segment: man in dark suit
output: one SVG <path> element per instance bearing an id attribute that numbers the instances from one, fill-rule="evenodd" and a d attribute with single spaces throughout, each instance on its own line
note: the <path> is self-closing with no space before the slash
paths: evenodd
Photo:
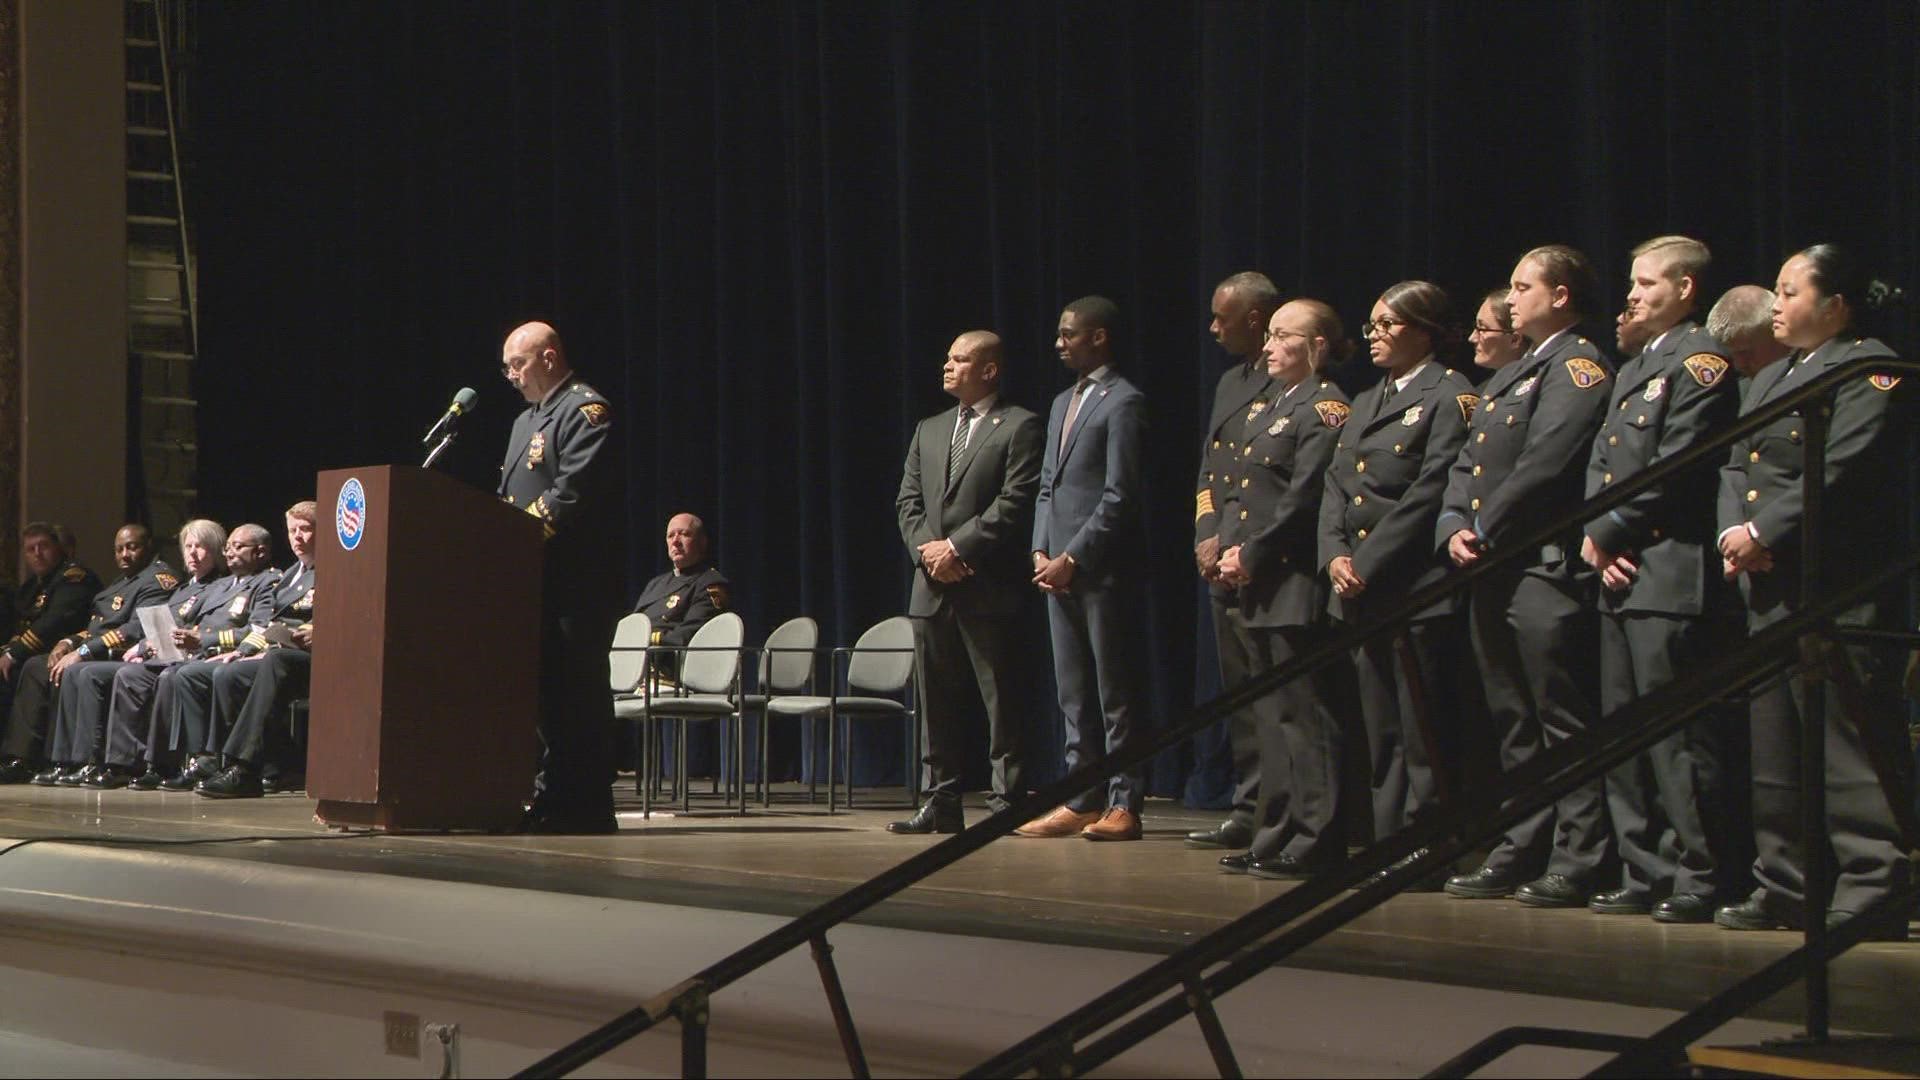
<path id="1" fill-rule="evenodd" d="M 540 636 L 540 731 L 545 748 L 525 829 L 545 833 L 608 833 L 616 830 L 611 789 L 614 773 L 612 701 L 608 691 L 608 653 L 624 599 L 621 489 L 610 404 L 572 370 L 558 332 L 548 324 L 533 321 L 514 329 L 502 346 L 502 372 L 530 405 L 514 422 L 497 492 L 502 499 L 536 517 L 546 530 Z"/>
<path id="2" fill-rule="evenodd" d="M 1708 461 L 1586 524 L 1581 558 L 1600 575 L 1600 708 L 1607 715 L 1661 688 L 1729 643 L 1736 598 L 1720 577 L 1715 536 L 1716 463 Z M 1592 446 L 1585 491 L 1590 498 L 1714 434 L 1735 419 L 1739 405 L 1737 382 L 1723 347 L 1691 320 L 1710 255 L 1704 243 L 1671 235 L 1635 247 L 1623 340 L 1645 344 L 1617 373 L 1605 418 Z M 1726 762 L 1743 744 L 1725 745 L 1735 724 L 1709 710 L 1607 774 L 1605 785 L 1608 814 L 1623 867 L 1620 885 L 1595 894 L 1587 904 L 1597 914 L 1651 915 L 1662 922 L 1708 922 L 1718 902 L 1731 898 L 1730 876 L 1741 873 L 1737 861 L 1727 857 L 1739 831 L 1727 820 Z"/>
<path id="3" fill-rule="evenodd" d="M 1245 681 L 1253 671 L 1257 648 L 1246 625 L 1230 615 L 1238 608 L 1237 590 L 1222 580 L 1218 567 L 1221 552 L 1221 508 L 1229 495 L 1229 478 L 1238 469 L 1242 428 L 1265 409 L 1275 392 L 1261 355 L 1268 318 L 1280 307 L 1280 293 L 1264 274 L 1243 271 L 1219 283 L 1212 296 L 1210 332 L 1234 362 L 1219 378 L 1203 444 L 1195 498 L 1195 561 L 1202 579 L 1208 584 L 1222 687 L 1227 689 Z M 1260 714 L 1273 711 L 1278 699 L 1270 695 L 1228 717 L 1225 723 L 1234 776 L 1233 805 L 1228 819 L 1214 828 L 1188 833 L 1188 844 L 1242 851 L 1250 846 L 1260 819 L 1256 806 L 1262 794 L 1259 764 Z"/>
<path id="4" fill-rule="evenodd" d="M 1022 731 L 1014 709 L 1025 647 L 1020 630 L 1029 574 L 1024 554 L 1040 472 L 1043 435 L 1037 415 L 1000 397 L 1003 354 L 1000 338 L 988 331 L 970 331 L 955 339 L 942 368 L 943 387 L 959 404 L 921 422 L 908 450 L 896 507 L 900 534 L 915 565 L 909 606 L 923 685 L 927 801 L 912 818 L 888 824 L 889 832 L 915 834 L 958 831 L 962 827 L 961 788 L 965 700 L 976 687 L 988 718 L 992 789 L 989 805 L 996 812 L 1024 793 Z"/>
<path id="5" fill-rule="evenodd" d="M 1066 738 L 1065 765 L 1070 772 L 1101 754 L 1120 752 L 1132 735 L 1140 695 L 1140 673 L 1141 465 L 1145 428 L 1145 401 L 1140 391 L 1111 367 L 1120 315 L 1112 300 L 1091 295 L 1067 305 L 1057 326 L 1056 351 L 1078 380 L 1053 401 L 1045 440 L 1032 543 L 1033 583 L 1047 595 L 1056 679 Z M 1017 830 L 1020 835 L 1122 841 L 1140 838 L 1141 777 L 1138 769 L 1111 777 L 1105 791 L 1090 790 Z"/>
<path id="6" fill-rule="evenodd" d="M 650 617 L 650 645 L 684 646 L 705 623 L 731 607 L 730 580 L 709 561 L 710 545 L 703 521 L 693 514 L 682 512 L 670 517 L 666 532 L 666 546 L 672 568 L 650 580 L 640 593 L 632 611 Z M 668 653 L 655 656 L 655 669 L 669 675 L 678 669 Z"/>

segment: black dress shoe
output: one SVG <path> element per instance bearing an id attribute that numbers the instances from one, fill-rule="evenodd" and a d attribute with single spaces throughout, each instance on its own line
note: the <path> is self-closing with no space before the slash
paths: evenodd
<path id="1" fill-rule="evenodd" d="M 1522 885 L 1515 890 L 1514 898 L 1521 903 L 1536 907 L 1555 908 L 1580 907 L 1587 903 L 1589 894 L 1587 889 L 1565 875 L 1550 873 L 1534 881 Z"/>
<path id="2" fill-rule="evenodd" d="M 1665 923 L 1707 923 L 1713 920 L 1716 905 L 1714 895 L 1706 893 L 1677 893 L 1652 906 L 1651 916 L 1655 921 Z"/>
<path id="3" fill-rule="evenodd" d="M 1498 870 L 1485 866 L 1473 872 L 1448 878 L 1443 887 L 1445 893 L 1455 897 L 1475 899 L 1498 899 L 1512 895 L 1521 881 L 1521 875 L 1511 870 Z"/>
<path id="4" fill-rule="evenodd" d="M 534 835 L 603 835 L 617 833 L 619 824 L 610 810 L 603 815 L 595 812 L 559 811 L 536 806 L 527 811 L 516 831 Z"/>
<path id="5" fill-rule="evenodd" d="M 1635 889 L 1623 887 L 1594 894 L 1587 902 L 1588 909 L 1596 914 L 1613 915 L 1648 915 L 1653 909 L 1649 896 L 1645 893 Z"/>
<path id="6" fill-rule="evenodd" d="M 35 786 L 56 786 L 65 770 L 61 766 L 55 765 L 47 768 L 33 775 L 29 782 Z"/>
<path id="7" fill-rule="evenodd" d="M 19 759 L 15 759 L 0 766 L 0 784 L 25 784 L 31 782 L 38 771 L 28 762 Z"/>
<path id="8" fill-rule="evenodd" d="M 259 775 L 250 766 L 237 761 L 214 777 L 198 782 L 194 788 L 195 793 L 204 797 L 225 799 L 261 797 L 264 793 Z"/>
<path id="9" fill-rule="evenodd" d="M 1251 852 L 1243 852 L 1235 854 L 1230 854 L 1219 859 L 1217 864 L 1223 873 L 1247 874 L 1250 863 L 1255 860 Z"/>
<path id="10" fill-rule="evenodd" d="M 1309 878 L 1338 864 L 1328 860 L 1303 860 L 1282 851 L 1273 857 L 1251 859 L 1247 865 L 1247 873 L 1251 876 L 1269 880 L 1300 880 Z"/>
<path id="11" fill-rule="evenodd" d="M 91 771 L 92 767 L 75 765 L 62 770 L 54 782 L 57 786 L 68 787 L 76 787 L 82 785 L 86 777 Z"/>
<path id="12" fill-rule="evenodd" d="M 262 777 L 263 790 L 267 794 L 293 793 L 305 790 L 304 773 L 281 773 Z"/>
<path id="13" fill-rule="evenodd" d="M 1866 934 L 1861 940 L 1867 942 L 1905 942 L 1909 940 L 1908 927 L 1904 918 L 1889 925 L 1884 925 Z M 1853 917 L 1855 913 L 1841 910 L 1829 910 L 1826 919 L 1828 931 L 1834 931 Z"/>
<path id="14" fill-rule="evenodd" d="M 958 833 L 963 829 L 963 814 L 957 802 L 946 799 L 930 799 L 910 818 L 888 823 L 885 828 L 889 833 L 918 835 Z"/>
<path id="15" fill-rule="evenodd" d="M 127 786 L 130 790 L 149 791 L 160 790 L 164 780 L 161 774 L 155 769 L 149 768 L 127 782 Z"/>
<path id="16" fill-rule="evenodd" d="M 88 775 L 81 780 L 84 787 L 97 790 L 110 790 L 128 786 L 131 779 L 125 771 L 110 765 L 91 766 Z M 160 778 L 155 774 L 155 784 Z"/>
<path id="17" fill-rule="evenodd" d="M 1442 891 L 1447 878 L 1444 871 L 1437 871 L 1426 876 L 1404 884 L 1399 891 L 1403 893 L 1428 893 Z M 1429 851 L 1425 848 L 1421 848 L 1370 876 L 1366 883 L 1369 887 L 1385 883 L 1391 876 L 1408 864 L 1427 855 Z"/>
<path id="18" fill-rule="evenodd" d="M 210 756 L 202 756 L 196 758 L 176 776 L 161 781 L 158 786 L 160 790 L 173 791 L 193 791 L 199 782 L 214 778 L 220 771 L 215 759 Z"/>
<path id="19" fill-rule="evenodd" d="M 1186 843 L 1191 846 L 1235 850 L 1243 850 L 1249 847 L 1253 838 L 1252 829 L 1230 819 L 1215 828 L 1190 832 L 1185 837 Z"/>
<path id="20" fill-rule="evenodd" d="M 1787 924 L 1768 909 L 1758 894 L 1741 903 L 1722 907 L 1714 913 L 1713 920 L 1716 925 L 1728 929 L 1744 931 L 1757 931 L 1787 929 Z"/>

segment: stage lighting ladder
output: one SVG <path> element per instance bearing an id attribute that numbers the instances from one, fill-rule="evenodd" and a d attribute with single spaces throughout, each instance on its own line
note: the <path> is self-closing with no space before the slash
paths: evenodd
<path id="1" fill-rule="evenodd" d="M 194 388 L 194 367 L 198 354 L 197 286 L 183 185 L 179 128 L 180 58 L 187 53 L 190 0 L 124 0 L 126 16 L 127 242 L 129 395 L 128 400 L 128 512 L 147 521 L 163 536 L 196 515 L 197 491 L 198 404 Z"/>

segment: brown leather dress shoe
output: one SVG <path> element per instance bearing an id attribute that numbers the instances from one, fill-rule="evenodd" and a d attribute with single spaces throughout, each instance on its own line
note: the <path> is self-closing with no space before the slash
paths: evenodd
<path id="1" fill-rule="evenodd" d="M 1063 805 L 1015 830 L 1016 835 L 1041 838 L 1058 838 L 1076 835 L 1089 826 L 1099 821 L 1102 815 L 1095 811 L 1079 812 Z"/>
<path id="2" fill-rule="evenodd" d="M 1107 810 L 1100 820 L 1083 828 L 1080 834 L 1091 841 L 1133 841 L 1141 839 L 1142 829 L 1140 818 L 1129 810 L 1119 807 L 1114 807 Z"/>

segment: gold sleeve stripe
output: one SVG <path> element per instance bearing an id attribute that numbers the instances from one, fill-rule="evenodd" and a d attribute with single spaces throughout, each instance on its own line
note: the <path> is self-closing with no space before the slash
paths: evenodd
<path id="1" fill-rule="evenodd" d="M 1211 488 L 1202 490 L 1196 494 L 1196 520 L 1212 515 L 1216 513 Z"/>

